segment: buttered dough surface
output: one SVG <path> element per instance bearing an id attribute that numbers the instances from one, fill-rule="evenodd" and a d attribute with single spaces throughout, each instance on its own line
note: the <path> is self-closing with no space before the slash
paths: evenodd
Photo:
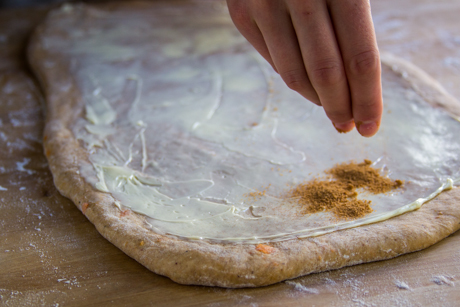
<path id="1" fill-rule="evenodd" d="M 192 14 L 185 20 L 166 10 L 148 22 L 136 14 L 116 11 L 104 17 L 105 12 L 94 10 L 97 19 L 83 18 L 74 27 L 75 19 L 60 19 L 61 25 L 70 39 L 63 41 L 50 38 L 46 43 L 48 48 L 58 50 L 71 59 L 71 71 L 80 89 L 85 107 L 85 116 L 74 123 L 72 131 L 90 153 L 89 162 L 81 165 L 80 174 L 99 191 L 111 194 L 119 207 L 143 214 L 155 232 L 193 239 L 249 243 L 286 240 L 298 237 L 312 236 L 383 220 L 418 208 L 422 203 L 454 185 L 460 176 L 460 163 L 457 156 L 460 151 L 460 122 L 440 109 L 433 108 L 407 83 L 395 81 L 389 68 L 383 70 L 384 115 L 379 133 L 371 138 L 364 138 L 355 132 L 340 134 L 332 127 L 323 110 L 286 87 L 282 80 L 239 34 L 224 11 L 214 14 L 207 20 Z M 327 213 L 305 215 L 295 201 L 284 197 L 290 187 L 323 175 L 325 171 L 340 162 L 374 160 L 373 165 L 391 178 L 405 180 L 404 188 L 379 196 L 361 192 L 359 198 L 371 200 L 374 212 L 363 218 L 351 221 L 338 221 Z M 117 14 L 123 14 L 123 22 L 117 23 Z M 51 60 L 43 65 L 54 65 Z"/>

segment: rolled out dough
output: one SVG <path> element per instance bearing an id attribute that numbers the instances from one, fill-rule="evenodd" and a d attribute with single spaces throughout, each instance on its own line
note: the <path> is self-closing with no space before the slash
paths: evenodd
<path id="1" fill-rule="evenodd" d="M 185 2 L 107 4 L 98 6 L 66 5 L 50 13 L 33 37 L 29 52 L 30 62 L 45 91 L 48 105 L 44 147 L 57 188 L 77 205 L 105 238 L 155 273 L 164 275 L 179 283 L 227 287 L 250 287 L 267 285 L 304 275 L 361 263 L 386 259 L 425 248 L 437 242 L 460 228 L 460 193 L 458 187 L 443 193 L 417 210 L 380 222 L 355 227 L 353 223 L 339 227 L 323 216 L 318 221 L 281 209 L 282 217 L 276 216 L 275 208 L 284 208 L 283 200 L 277 197 L 286 183 L 294 183 L 307 179 L 310 171 L 320 172 L 339 162 L 355 159 L 369 158 L 398 178 L 409 182 L 406 191 L 374 199 L 376 215 L 398 209 L 420 197 L 425 197 L 448 178 L 459 178 L 458 145 L 455 140 L 460 128 L 454 117 L 460 115 L 460 104 L 443 90 L 437 82 L 411 64 L 387 54 L 382 56 L 385 108 L 386 113 L 380 132 L 374 140 L 364 140 L 355 134 L 339 136 L 333 128 L 314 130 L 327 124 L 324 114 L 292 93 L 237 33 L 220 2 L 210 7 L 207 1 L 189 3 Z M 249 202 L 244 194 L 274 183 L 271 197 Z M 152 196 L 157 203 L 144 205 L 149 202 L 133 193 Z M 415 120 L 399 127 L 406 112 Z M 109 176 L 114 169 L 118 172 L 111 186 Z M 317 234 L 314 227 L 329 230 Z M 231 177 L 231 184 L 221 179 Z"/>

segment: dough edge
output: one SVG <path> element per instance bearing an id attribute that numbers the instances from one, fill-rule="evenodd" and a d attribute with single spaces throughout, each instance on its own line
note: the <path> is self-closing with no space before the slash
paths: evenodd
<path id="1" fill-rule="evenodd" d="M 78 161 L 88 161 L 88 155 L 67 127 L 71 123 L 81 115 L 81 96 L 75 83 L 63 64 L 44 70 L 40 63 L 51 56 L 59 63 L 62 59 L 48 53 L 41 40 L 52 18 L 48 18 L 35 32 L 29 44 L 29 61 L 44 90 L 47 102 L 46 126 L 44 136 L 44 148 L 56 186 L 61 193 L 72 200 L 104 237 L 128 255 L 155 273 L 166 276 L 177 283 L 234 288 L 263 286 L 313 273 L 336 269 L 357 264 L 387 259 L 426 248 L 445 238 L 460 228 L 460 191 L 458 187 L 443 193 L 416 211 L 410 212 L 383 222 L 335 232 L 316 237 L 290 240 L 266 244 L 275 248 L 271 254 L 265 254 L 256 250 L 254 244 L 228 244 L 193 241 L 157 234 L 146 228 L 146 222 L 141 215 L 133 213 L 120 217 L 121 212 L 110 195 L 97 191 L 79 175 Z M 460 116 L 460 103 L 446 92 L 436 81 L 412 64 L 389 54 L 381 53 L 382 64 L 402 77 L 431 104 L 442 107 L 456 116 Z M 66 81 L 69 86 L 64 92 L 59 85 Z M 137 3 L 141 8 L 146 4 Z M 60 80 L 57 85 L 53 80 Z"/>

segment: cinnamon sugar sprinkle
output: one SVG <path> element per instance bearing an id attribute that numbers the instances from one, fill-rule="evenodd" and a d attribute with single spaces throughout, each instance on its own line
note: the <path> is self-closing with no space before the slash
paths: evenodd
<path id="1" fill-rule="evenodd" d="M 332 213 L 336 218 L 343 219 L 353 219 L 365 216 L 373 211 L 371 207 L 371 201 L 357 199 L 358 193 L 356 189 L 361 188 L 373 194 L 385 193 L 403 186 L 404 182 L 400 180 L 395 180 L 382 176 L 378 170 L 371 167 L 372 162 L 365 159 L 363 163 L 355 163 L 355 162 L 339 164 L 328 170 L 324 173 L 331 175 L 331 180 L 324 180 L 314 179 L 310 181 L 302 183 L 291 189 L 287 194 L 287 198 L 295 198 L 298 204 L 304 207 L 303 213 L 308 214 L 320 212 L 324 211 Z"/>

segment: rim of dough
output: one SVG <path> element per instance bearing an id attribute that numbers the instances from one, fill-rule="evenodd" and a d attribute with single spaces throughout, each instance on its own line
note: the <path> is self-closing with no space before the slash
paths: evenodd
<path id="1" fill-rule="evenodd" d="M 127 254 L 155 273 L 166 276 L 179 283 L 188 284 L 239 288 L 267 285 L 308 274 L 363 263 L 387 259 L 426 248 L 460 229 L 460 193 L 458 187 L 443 193 L 417 210 L 379 223 L 338 231 L 316 237 L 268 243 L 273 249 L 270 255 L 257 251 L 254 244 L 228 244 L 193 241 L 157 234 L 150 230 L 142 216 L 134 213 L 123 216 L 110 195 L 97 191 L 79 175 L 79 161 L 88 161 L 88 154 L 67 126 L 82 114 L 73 110 L 81 96 L 74 79 L 63 68 L 62 64 L 44 71 L 40 64 L 48 55 L 41 39 L 51 25 L 49 17 L 34 33 L 29 48 L 30 63 L 44 90 L 47 102 L 46 126 L 44 136 L 44 148 L 56 186 L 61 193 L 72 200 L 104 237 Z M 443 89 L 441 85 L 413 64 L 389 54 L 382 53 L 383 69 L 390 69 L 411 84 L 413 89 L 434 106 L 443 108 L 456 116 L 460 116 L 460 103 Z M 69 87 L 66 92 L 61 91 L 51 80 L 67 80 Z M 113 4 L 107 7 L 111 9 L 124 6 Z M 140 7 L 155 4 L 135 3 Z"/>

